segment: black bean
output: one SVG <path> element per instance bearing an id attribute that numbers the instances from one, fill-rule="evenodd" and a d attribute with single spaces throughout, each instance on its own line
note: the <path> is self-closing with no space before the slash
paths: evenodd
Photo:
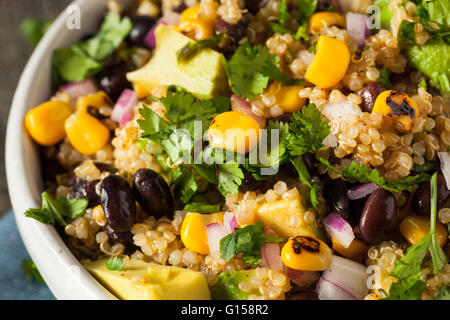
<path id="1" fill-rule="evenodd" d="M 267 5 L 268 1 L 269 0 L 244 0 L 245 6 L 245 8 L 249 10 L 252 14 L 257 14 L 259 10 Z"/>
<path id="2" fill-rule="evenodd" d="M 105 71 L 100 75 L 99 82 L 101 87 L 113 101 L 116 101 L 124 89 L 130 88 L 130 84 L 126 77 L 127 72 L 129 71 L 126 62 L 121 59 L 115 58 L 108 61 L 105 67 Z"/>
<path id="3" fill-rule="evenodd" d="M 314 176 L 318 175 L 318 169 L 316 165 L 317 161 L 314 154 L 308 152 L 303 155 L 303 160 L 311 177 Z"/>
<path id="4" fill-rule="evenodd" d="M 117 243 L 121 243 L 122 244 L 127 248 L 131 247 L 133 244 L 133 234 L 129 231 L 122 232 L 118 232 L 113 229 L 107 224 L 103 227 L 103 231 L 108 235 L 108 239 L 110 244 L 113 245 Z"/>
<path id="5" fill-rule="evenodd" d="M 129 231 L 135 222 L 136 220 L 136 205 L 132 190 L 127 181 L 123 178 L 117 175 L 112 175 L 105 178 L 102 182 L 100 195 L 102 208 L 105 216 L 106 222 L 112 230 L 118 233 Z"/>
<path id="6" fill-rule="evenodd" d="M 113 166 L 109 164 L 98 162 L 96 162 L 94 163 L 97 168 L 98 169 L 103 172 L 117 173 L 117 169 Z"/>
<path id="7" fill-rule="evenodd" d="M 100 204 L 100 198 L 96 191 L 96 186 L 99 180 L 92 181 L 88 181 L 84 179 L 76 178 L 71 192 L 68 197 L 72 199 L 85 198 L 89 199 L 89 207 L 93 207 Z"/>
<path id="8" fill-rule="evenodd" d="M 225 21 L 221 18 L 220 18 L 216 20 L 215 25 L 215 29 L 216 33 L 221 33 L 226 32 L 228 36 L 232 38 L 233 41 L 237 43 L 238 42 L 245 36 L 245 26 L 243 21 L 241 20 L 239 21 L 235 24 L 231 24 Z"/>
<path id="9" fill-rule="evenodd" d="M 134 46 L 147 47 L 145 40 L 145 38 L 148 33 L 154 25 L 156 23 L 155 19 L 154 19 L 149 16 L 136 16 L 132 18 L 132 22 L 133 26 L 127 38 L 127 40 L 130 44 Z"/>
<path id="10" fill-rule="evenodd" d="M 360 95 L 362 98 L 362 103 L 361 105 L 362 111 L 367 112 L 372 112 L 376 99 L 381 92 L 386 91 L 386 90 L 380 83 L 376 82 L 372 82 L 368 84 L 367 84 L 361 92 Z"/>
<path id="11" fill-rule="evenodd" d="M 292 290 L 292 292 L 289 292 L 286 296 L 286 300 L 318 300 L 318 293 L 312 290 Z"/>
<path id="12" fill-rule="evenodd" d="M 140 169 L 134 174 L 133 181 L 133 191 L 138 202 L 146 213 L 158 219 L 163 216 L 167 216 L 169 219 L 173 218 L 173 201 L 171 192 L 169 187 L 165 180 L 156 172 L 150 169 Z"/>
<path id="13" fill-rule="evenodd" d="M 338 179 L 330 179 L 325 184 L 323 188 L 323 194 L 330 208 L 344 218 L 346 221 L 351 222 L 352 218 L 353 209 L 353 205 L 352 201 L 348 198 L 347 193 L 349 188 L 348 184 L 344 180 Z"/>
<path id="14" fill-rule="evenodd" d="M 61 165 L 57 159 L 43 157 L 41 162 L 42 164 L 42 174 L 44 181 L 56 181 L 56 176 L 65 172 L 64 168 Z"/>
<path id="15" fill-rule="evenodd" d="M 384 189 L 376 189 L 369 197 L 365 204 L 359 223 L 359 230 L 363 240 L 370 244 L 375 244 L 385 239 L 386 236 L 396 228 L 398 216 L 398 211 L 394 195 L 390 192 Z"/>
<path id="16" fill-rule="evenodd" d="M 411 207 L 413 211 L 419 214 L 424 215 L 429 215 L 431 208 L 431 195 L 430 182 L 426 181 L 421 183 L 414 193 L 411 200 Z M 450 190 L 447 189 L 447 186 L 444 175 L 437 175 L 437 205 L 438 209 L 442 208 L 450 197 Z"/>
<path id="17" fill-rule="evenodd" d="M 279 121 L 285 123 L 290 123 L 292 120 L 292 113 L 283 113 L 285 114 L 268 119 L 271 121 Z"/>

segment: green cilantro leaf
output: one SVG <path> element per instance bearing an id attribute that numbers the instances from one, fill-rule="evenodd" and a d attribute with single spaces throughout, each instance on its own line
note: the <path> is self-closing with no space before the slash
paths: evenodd
<path id="1" fill-rule="evenodd" d="M 63 218 L 66 217 L 72 220 L 84 215 L 85 211 L 89 204 L 89 200 L 84 198 L 76 199 L 68 199 L 57 196 L 54 200 L 49 196 L 47 192 L 43 192 L 41 195 L 42 200 L 41 209 L 31 209 L 27 210 L 24 214 L 28 217 L 33 218 L 45 224 L 50 224 L 54 225 L 56 220 L 61 226 L 66 226 L 68 222 Z"/>
<path id="2" fill-rule="evenodd" d="M 403 20 L 400 25 L 399 28 L 397 36 L 398 41 L 403 44 L 407 44 L 414 45 L 416 44 L 415 39 L 415 33 L 414 28 L 415 24 L 416 23 L 405 20 Z"/>
<path id="3" fill-rule="evenodd" d="M 87 40 L 76 43 L 69 47 L 56 50 L 53 55 L 52 65 L 54 73 L 53 78 L 68 82 L 76 82 L 95 75 L 103 69 L 105 61 L 109 58 L 120 45 L 131 30 L 132 26 L 131 20 L 127 17 L 121 18 L 119 14 L 110 12 L 106 17 L 97 35 Z"/>
<path id="4" fill-rule="evenodd" d="M 280 0 L 279 9 L 279 17 L 278 19 L 281 25 L 284 25 L 287 20 L 288 20 L 290 16 L 287 5 L 287 1 L 285 0 Z"/>
<path id="5" fill-rule="evenodd" d="M 378 69 L 380 73 L 380 75 L 379 77 L 376 81 L 381 84 L 384 88 L 389 89 L 391 88 L 391 85 L 389 77 L 389 73 L 386 67 L 384 67 Z"/>
<path id="6" fill-rule="evenodd" d="M 125 266 L 125 264 L 122 257 L 121 257 L 116 256 L 112 257 L 106 261 L 106 266 L 108 270 L 115 271 L 122 271 Z"/>
<path id="7" fill-rule="evenodd" d="M 186 205 L 185 205 L 183 210 L 187 212 L 207 213 L 211 213 L 220 211 L 220 205 L 218 204 L 212 204 L 204 202 L 192 202 Z"/>
<path id="8" fill-rule="evenodd" d="M 436 300 L 450 300 L 450 285 L 447 284 L 447 285 L 442 284 L 439 290 L 435 295 Z"/>
<path id="9" fill-rule="evenodd" d="M 184 165 L 181 165 L 171 171 L 171 184 L 174 188 L 173 191 L 176 198 L 181 200 L 185 204 L 189 203 L 190 199 L 195 195 L 198 189 L 198 185 L 194 174 L 191 169 Z"/>
<path id="10" fill-rule="evenodd" d="M 32 260 L 22 260 L 22 267 L 26 277 L 29 281 L 33 281 L 34 280 L 42 284 L 45 284 L 45 282 L 38 270 L 35 264 Z"/>
<path id="11" fill-rule="evenodd" d="M 303 108 L 299 111 L 293 114 L 291 123 L 289 128 L 289 132 L 286 137 L 285 142 L 288 150 L 292 156 L 297 156 L 302 155 L 308 152 L 313 153 L 323 146 L 323 140 L 329 135 L 330 131 L 328 120 L 321 116 L 321 112 L 316 108 L 315 104 L 309 104 L 309 106 Z"/>
<path id="12" fill-rule="evenodd" d="M 218 164 L 218 184 L 217 188 L 221 194 L 225 197 L 229 196 L 234 195 L 238 192 L 240 186 L 244 178 L 244 174 L 242 170 L 239 165 L 240 164 L 234 163 L 224 163 L 222 164 Z"/>
<path id="13" fill-rule="evenodd" d="M 220 252 L 221 256 L 224 260 L 229 261 L 238 254 L 242 253 L 242 261 L 248 265 L 253 266 L 258 264 L 261 260 L 261 246 L 267 243 L 279 243 L 284 241 L 286 239 L 267 236 L 264 232 L 264 223 L 259 220 L 256 224 L 250 225 L 240 229 L 236 229 L 234 233 L 228 235 L 221 239 L 220 244 Z"/>
<path id="14" fill-rule="evenodd" d="M 212 36 L 204 40 L 196 42 L 192 41 L 188 43 L 183 47 L 177 51 L 177 60 L 179 63 L 188 60 L 202 50 L 210 48 L 213 49 L 218 47 L 221 42 L 225 39 L 227 33 L 221 33 Z"/>
<path id="15" fill-rule="evenodd" d="M 364 164 L 360 165 L 353 161 L 350 166 L 345 168 L 341 171 L 334 168 L 326 159 L 320 158 L 319 161 L 326 166 L 331 170 L 337 173 L 342 175 L 346 179 L 354 179 L 363 182 L 373 182 L 385 189 L 393 192 L 397 192 L 405 190 L 412 191 L 413 187 L 418 184 L 422 182 L 431 179 L 429 175 L 424 173 L 414 176 L 409 176 L 402 179 L 389 179 L 382 177 L 376 169 L 371 170 L 366 166 Z"/>
<path id="16" fill-rule="evenodd" d="M 299 156 L 291 160 L 291 162 L 294 166 L 298 173 L 300 181 L 304 184 L 308 186 L 310 189 L 310 201 L 313 206 L 316 210 L 318 209 L 319 201 L 317 197 L 317 196 L 320 192 L 320 188 L 318 182 L 314 183 L 311 183 L 311 178 L 306 166 L 301 156 Z"/>
<path id="17" fill-rule="evenodd" d="M 27 41 L 29 41 L 33 46 L 37 46 L 41 39 L 52 24 L 51 20 L 40 19 L 36 18 L 27 18 L 22 21 L 20 28 L 23 36 Z"/>
<path id="18" fill-rule="evenodd" d="M 312 15 L 313 15 L 317 8 L 318 0 L 294 0 L 298 7 L 297 16 L 300 23 L 307 23 Z"/>

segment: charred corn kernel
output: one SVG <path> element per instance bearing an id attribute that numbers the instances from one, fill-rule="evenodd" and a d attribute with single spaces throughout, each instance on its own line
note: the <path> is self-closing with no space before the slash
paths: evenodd
<path id="1" fill-rule="evenodd" d="M 430 224 L 429 217 L 415 215 L 411 215 L 404 219 L 400 225 L 400 232 L 407 241 L 412 245 L 416 244 L 418 242 L 425 236 L 429 233 L 430 228 Z M 447 240 L 447 230 L 445 226 L 437 221 L 436 226 L 436 234 L 439 244 L 443 247 Z"/>
<path id="2" fill-rule="evenodd" d="M 307 28 L 308 33 L 319 33 L 323 27 L 329 27 L 334 25 L 345 28 L 346 22 L 345 18 L 341 14 L 334 12 L 319 12 L 312 15 L 308 23 L 308 30 Z"/>
<path id="3" fill-rule="evenodd" d="M 63 102 L 53 101 L 49 101 L 38 106 L 28 112 L 25 118 L 25 125 L 28 132 L 35 141 L 41 145 L 46 146 L 50 146 L 55 144 L 62 140 L 65 136 L 64 123 L 67 118 L 72 114 L 73 110 L 69 105 Z"/>
<path id="4" fill-rule="evenodd" d="M 361 258 L 366 254 L 368 250 L 368 246 L 362 241 L 356 238 L 353 240 L 348 248 L 346 248 L 338 241 L 334 238 L 332 238 L 332 246 L 334 251 L 345 257 L 353 260 L 357 260 Z"/>
<path id="5" fill-rule="evenodd" d="M 300 86 L 281 86 L 276 94 L 276 98 L 277 104 L 281 107 L 283 111 L 291 113 L 299 111 L 303 106 L 305 102 L 304 98 L 299 97 L 298 93 L 303 88 Z"/>
<path id="6" fill-rule="evenodd" d="M 212 146 L 228 150 L 233 152 L 246 153 L 253 149 L 258 143 L 261 133 L 260 127 L 257 121 L 247 114 L 235 111 L 230 111 L 217 115 L 214 119 L 211 124 L 208 131 L 208 137 L 209 141 Z"/>
<path id="7" fill-rule="evenodd" d="M 184 245 L 189 249 L 197 253 L 204 254 L 209 254 L 210 250 L 209 249 L 208 240 L 206 231 L 206 227 L 208 224 L 218 222 L 223 223 L 223 212 L 214 213 L 210 214 L 201 214 L 192 212 L 188 212 L 185 217 L 182 224 L 181 231 L 181 239 Z"/>
<path id="8" fill-rule="evenodd" d="M 109 129 L 97 119 L 86 112 L 76 112 L 66 119 L 64 126 L 68 138 L 71 144 L 76 150 L 85 155 L 92 155 L 104 147 L 108 143 L 110 136 Z"/>
<path id="9" fill-rule="evenodd" d="M 96 93 L 80 97 L 77 99 L 76 108 L 77 111 L 90 111 L 89 109 L 93 107 L 94 108 L 98 110 L 99 109 L 104 106 L 111 106 L 114 104 L 113 103 L 107 94 L 103 91 L 100 91 Z"/>
<path id="10" fill-rule="evenodd" d="M 106 224 L 106 220 L 101 205 L 98 205 L 92 209 L 92 215 L 94 220 L 99 226 L 103 226 Z"/>
<path id="11" fill-rule="evenodd" d="M 290 240 L 282 247 L 281 255 L 283 263 L 288 267 L 296 270 L 309 271 L 322 271 L 326 269 L 331 265 L 332 259 L 332 250 L 322 241 L 313 237 L 303 236 L 298 236 Z"/>
<path id="12" fill-rule="evenodd" d="M 317 41 L 316 49 L 316 53 L 313 61 L 306 71 L 305 78 L 312 83 L 322 88 L 329 88 L 338 84 L 344 76 L 350 63 L 350 53 L 345 43 L 336 39 L 324 36 L 320 36 Z"/>
<path id="13" fill-rule="evenodd" d="M 387 90 L 378 95 L 373 108 L 372 113 L 379 113 L 386 117 L 390 117 L 396 119 L 400 123 L 401 123 L 405 131 L 410 130 L 412 125 L 413 121 L 419 117 L 420 111 L 416 102 L 405 93 L 391 90 Z"/>
<path id="14" fill-rule="evenodd" d="M 219 3 L 214 2 L 215 11 L 207 16 L 201 16 L 200 13 L 201 6 L 199 5 L 184 10 L 181 16 L 179 26 L 178 24 L 178 29 L 183 33 L 195 40 L 198 41 L 206 39 L 212 36 L 214 32 L 216 15 L 215 10 L 216 11 L 219 5 Z"/>

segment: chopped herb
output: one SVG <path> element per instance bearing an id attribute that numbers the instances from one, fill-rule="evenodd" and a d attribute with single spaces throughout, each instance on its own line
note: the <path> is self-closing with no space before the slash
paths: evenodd
<path id="1" fill-rule="evenodd" d="M 313 15 L 317 8 L 318 0 L 294 0 L 298 7 L 297 16 L 299 23 L 307 23 L 312 15 Z"/>
<path id="2" fill-rule="evenodd" d="M 423 79 L 419 82 L 418 87 L 420 88 L 424 88 L 422 89 L 428 90 L 428 88 L 427 83 L 425 79 Z"/>
<path id="3" fill-rule="evenodd" d="M 64 217 L 69 218 L 71 221 L 83 215 L 89 203 L 89 200 L 84 198 L 76 199 L 68 199 L 58 196 L 53 200 L 46 191 L 41 194 L 42 202 L 40 209 L 30 209 L 25 212 L 25 216 L 36 219 L 42 223 L 54 225 L 57 221 L 61 226 L 66 226 L 67 223 Z"/>
<path id="4" fill-rule="evenodd" d="M 125 264 L 122 257 L 114 256 L 106 261 L 106 266 L 108 270 L 115 271 L 122 271 L 125 266 Z"/>
<path id="5" fill-rule="evenodd" d="M 308 52 L 313 53 L 317 52 L 316 51 L 317 41 L 314 41 L 308 49 Z"/>
<path id="6" fill-rule="evenodd" d="M 176 198 L 181 200 L 185 204 L 189 203 L 190 199 L 195 195 L 198 189 L 198 185 L 194 174 L 191 169 L 190 169 L 184 165 L 181 165 L 171 171 L 171 184 L 174 188 L 173 191 Z"/>
<path id="7" fill-rule="evenodd" d="M 408 45 L 414 45 L 416 44 L 415 39 L 415 33 L 414 29 L 415 23 L 403 19 L 399 27 L 397 38 L 400 43 Z"/>
<path id="8" fill-rule="evenodd" d="M 286 239 L 267 236 L 264 232 L 264 223 L 259 220 L 256 224 L 250 225 L 240 229 L 236 229 L 234 233 L 228 235 L 221 239 L 220 244 L 220 252 L 221 256 L 224 260 L 229 261 L 238 254 L 242 253 L 242 261 L 246 264 L 252 266 L 259 264 L 262 258 L 261 255 L 261 246 L 267 243 L 279 243 L 284 241 Z"/>
<path id="9" fill-rule="evenodd" d="M 189 59 L 202 50 L 210 48 L 211 49 L 217 48 L 219 45 L 225 38 L 227 36 L 226 33 L 221 33 L 212 36 L 204 40 L 196 42 L 191 41 L 183 47 L 177 51 L 177 59 L 179 63 Z"/>
<path id="10" fill-rule="evenodd" d="M 281 25 L 284 25 L 287 20 L 289 19 L 290 15 L 287 5 L 287 1 L 285 0 L 280 0 L 279 9 L 279 17 L 278 19 Z"/>
<path id="11" fill-rule="evenodd" d="M 35 264 L 32 260 L 22 260 L 22 267 L 24 271 L 26 278 L 30 281 L 36 281 L 40 283 L 45 284 L 45 282 L 38 270 Z"/>
<path id="12" fill-rule="evenodd" d="M 29 41 L 33 46 L 37 46 L 41 39 L 52 24 L 52 20 L 41 19 L 35 18 L 27 18 L 22 21 L 20 28 L 23 36 L 27 41 Z"/>
<path id="13" fill-rule="evenodd" d="M 218 165 L 218 188 L 219 192 L 226 197 L 237 194 L 240 186 L 244 178 L 244 174 L 241 168 L 240 168 L 239 164 L 235 163 L 226 163 Z"/>
<path id="14" fill-rule="evenodd" d="M 292 156 L 297 156 L 302 155 L 308 152 L 313 153 L 323 146 L 323 140 L 329 135 L 330 131 L 328 120 L 321 116 L 321 112 L 316 108 L 315 104 L 310 104 L 306 107 L 304 107 L 299 111 L 293 114 L 291 123 L 289 127 L 289 132 L 286 136 L 285 143 L 287 149 Z"/>
<path id="15" fill-rule="evenodd" d="M 218 204 L 216 205 L 208 203 L 202 202 L 192 202 L 184 206 L 183 210 L 187 212 L 207 213 L 211 213 L 220 211 L 220 205 Z"/>
<path id="16" fill-rule="evenodd" d="M 426 181 L 430 179 L 429 175 L 424 173 L 414 176 L 409 176 L 402 179 L 389 179 L 382 177 L 376 169 L 371 170 L 363 164 L 359 166 L 354 160 L 350 166 L 345 168 L 341 171 L 334 168 L 329 162 L 330 161 L 320 158 L 319 161 L 326 166 L 331 170 L 341 175 L 346 179 L 354 179 L 363 182 L 373 182 L 383 188 L 392 192 L 397 192 L 405 190 L 412 191 L 413 187 L 421 182 Z"/>
<path id="17" fill-rule="evenodd" d="M 386 67 L 382 67 L 384 68 L 378 68 L 380 75 L 376 82 L 380 83 L 385 89 L 390 89 L 391 87 L 391 85 L 389 77 L 389 73 Z"/>
<path id="18" fill-rule="evenodd" d="M 306 166 L 301 156 L 299 156 L 294 159 L 291 159 L 291 162 L 294 166 L 298 173 L 300 181 L 304 184 L 308 186 L 310 189 L 310 201 L 313 206 L 316 210 L 318 209 L 319 201 L 317 197 L 317 196 L 320 192 L 320 188 L 318 182 L 314 183 L 311 182 L 311 178 Z"/>
<path id="19" fill-rule="evenodd" d="M 416 173 L 418 173 L 434 171 L 436 170 L 436 163 L 434 162 L 429 162 L 422 165 L 419 165 L 415 164 L 412 171 Z"/>

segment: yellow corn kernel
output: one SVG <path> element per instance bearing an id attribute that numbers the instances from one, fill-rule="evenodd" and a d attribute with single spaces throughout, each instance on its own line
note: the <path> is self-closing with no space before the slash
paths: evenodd
<path id="1" fill-rule="evenodd" d="M 181 16 L 180 21 L 178 28 L 180 31 L 196 41 L 204 40 L 212 36 L 214 32 L 216 14 L 214 13 L 209 16 L 201 17 L 199 12 L 202 6 L 198 5 L 184 10 Z M 215 9 L 216 11 L 220 3 L 214 3 Z"/>
<path id="2" fill-rule="evenodd" d="M 305 78 L 310 82 L 322 88 L 329 88 L 338 84 L 344 76 L 350 63 L 350 53 L 345 43 L 336 39 L 324 36 L 320 36 L 317 41 L 316 49 L 316 53 L 313 61 L 306 71 Z"/>
<path id="3" fill-rule="evenodd" d="M 106 223 L 106 219 L 101 205 L 98 205 L 92 209 L 92 216 L 94 221 L 100 226 L 104 226 Z"/>
<path id="4" fill-rule="evenodd" d="M 283 111 L 291 113 L 299 111 L 303 106 L 305 102 L 304 98 L 299 97 L 298 92 L 304 87 L 298 86 L 280 86 L 278 91 L 275 95 L 276 99 L 276 103 L 281 107 Z M 278 83 L 274 83 L 270 86 L 269 91 L 275 91 L 275 89 L 270 89 L 274 86 L 278 86 Z"/>
<path id="5" fill-rule="evenodd" d="M 430 227 L 430 222 L 429 217 L 415 215 L 411 215 L 404 219 L 400 225 L 400 232 L 407 241 L 412 245 L 416 244 L 418 242 L 425 236 L 429 233 Z M 442 224 L 436 221 L 436 234 L 439 244 L 443 247 L 447 240 L 447 228 Z"/>
<path id="6" fill-rule="evenodd" d="M 416 102 L 405 93 L 391 90 L 387 90 L 378 95 L 373 108 L 372 113 L 379 113 L 384 116 L 389 117 L 395 119 L 402 124 L 404 130 L 406 131 L 410 130 L 412 125 L 413 121 L 419 117 L 420 113 L 419 107 Z"/>
<path id="7" fill-rule="evenodd" d="M 180 233 L 183 244 L 189 249 L 197 253 L 202 254 L 209 254 L 210 250 L 209 249 L 208 240 L 206 231 L 206 227 L 208 224 L 218 222 L 223 223 L 223 212 L 214 213 L 210 214 L 201 214 L 192 212 L 188 212 L 185 217 L 183 221 Z"/>
<path id="8" fill-rule="evenodd" d="M 331 265 L 332 259 L 332 250 L 322 241 L 312 237 L 302 236 L 298 236 L 289 240 L 283 247 L 281 251 L 282 262 L 288 267 L 296 270 L 309 271 L 322 271 L 326 269 Z"/>
<path id="9" fill-rule="evenodd" d="M 345 17 L 340 14 L 335 12 L 319 12 L 312 15 L 308 23 L 307 33 L 311 33 L 311 32 L 316 34 L 320 32 L 322 28 L 331 26 L 336 25 L 345 29 L 346 23 Z"/>
<path id="10" fill-rule="evenodd" d="M 136 92 L 138 99 L 141 99 L 152 96 L 152 93 L 151 88 L 143 84 L 135 83 L 134 83 L 133 87 L 135 92 Z"/>
<path id="11" fill-rule="evenodd" d="M 55 144 L 62 140 L 65 136 L 64 123 L 67 118 L 72 114 L 73 110 L 69 105 L 63 102 L 55 101 L 49 101 L 34 108 L 27 113 L 25 119 L 25 127 L 34 140 L 41 145 L 46 146 L 50 146 Z"/>
<path id="12" fill-rule="evenodd" d="M 97 109 L 99 109 L 104 106 L 111 106 L 114 104 L 113 103 L 107 94 L 103 91 L 100 91 L 96 93 L 80 97 L 77 99 L 76 108 L 77 111 L 81 111 L 83 112 L 87 111 L 89 107 L 93 107 Z"/>
<path id="13" fill-rule="evenodd" d="M 109 129 L 97 119 L 86 112 L 76 112 L 66 119 L 64 127 L 69 140 L 71 144 L 76 150 L 85 155 L 92 155 L 104 147 L 108 143 L 110 136 Z"/>
<path id="14" fill-rule="evenodd" d="M 211 124 L 208 131 L 208 138 L 211 146 L 228 150 L 233 152 L 246 153 L 253 149 L 257 145 L 261 135 L 261 128 L 257 121 L 248 115 L 237 111 L 230 111 L 217 115 L 214 119 Z"/>
<path id="15" fill-rule="evenodd" d="M 367 252 L 368 250 L 368 246 L 362 241 L 356 238 L 353 240 L 348 248 L 345 248 L 339 241 L 334 238 L 332 238 L 332 244 L 333 250 L 340 254 L 341 255 L 352 260 L 360 261 Z"/>

